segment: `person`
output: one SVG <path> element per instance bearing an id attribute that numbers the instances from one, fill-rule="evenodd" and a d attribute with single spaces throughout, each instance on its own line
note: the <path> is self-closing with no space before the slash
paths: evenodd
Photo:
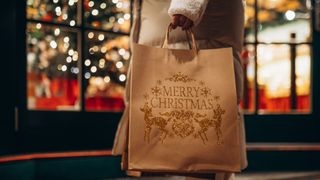
<path id="1" fill-rule="evenodd" d="M 242 48 L 243 41 L 244 13 L 245 2 L 242 0 L 133 0 L 133 23 L 131 31 L 131 42 L 152 46 L 160 47 L 164 39 L 167 27 L 171 22 L 174 29 L 183 29 L 181 30 L 174 30 L 170 35 L 168 48 L 173 49 L 188 49 L 188 42 L 183 30 L 191 28 L 194 33 L 198 49 L 208 49 L 228 47 L 232 47 L 233 51 L 234 67 L 236 82 L 237 101 L 239 105 L 242 98 L 243 90 L 243 73 L 240 55 Z M 120 154 L 124 151 L 126 144 L 126 135 L 128 123 L 128 105 L 129 94 L 127 90 L 125 98 L 126 104 L 126 108 L 119 125 L 115 140 L 113 151 L 114 154 Z M 239 107 L 238 119 L 241 123 L 242 148 L 241 149 L 242 169 L 246 168 L 247 164 L 245 145 L 245 141 L 243 117 Z M 214 179 L 234 179 L 234 173 L 217 173 Z M 127 88 L 130 84 L 130 81 L 127 81 Z"/>

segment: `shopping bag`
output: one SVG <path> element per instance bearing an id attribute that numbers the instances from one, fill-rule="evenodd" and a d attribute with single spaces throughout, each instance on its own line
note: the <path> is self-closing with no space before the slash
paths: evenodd
<path id="1" fill-rule="evenodd" d="M 237 116 L 236 92 L 233 61 L 232 48 L 197 50 L 193 33 L 189 31 L 188 35 L 191 39 L 191 50 L 159 48 L 137 44 L 133 44 L 133 51 L 130 88 L 128 140 L 127 169 L 135 171 L 154 172 L 193 173 L 211 173 L 219 171 L 225 171 L 236 172 L 240 171 L 240 160 L 239 122 Z M 169 25 L 163 47 L 168 44 L 169 34 L 171 30 Z"/>

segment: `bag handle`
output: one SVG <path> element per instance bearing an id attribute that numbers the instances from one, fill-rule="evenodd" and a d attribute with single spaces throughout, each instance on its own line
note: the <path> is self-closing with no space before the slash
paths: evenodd
<path id="1" fill-rule="evenodd" d="M 188 44 L 190 49 L 195 51 L 196 55 L 198 51 L 198 49 L 196 43 L 195 37 L 193 31 L 190 29 L 186 30 L 185 29 L 185 33 L 187 38 Z M 171 22 L 168 26 L 165 37 L 163 43 L 161 47 L 163 48 L 167 48 L 168 46 L 170 32 L 173 30 Z M 191 41 L 190 43 L 190 39 L 191 37 Z"/>

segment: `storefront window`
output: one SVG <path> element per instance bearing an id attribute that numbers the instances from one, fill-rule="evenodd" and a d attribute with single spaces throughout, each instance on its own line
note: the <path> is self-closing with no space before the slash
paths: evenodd
<path id="1" fill-rule="evenodd" d="M 245 89 L 245 98 L 242 106 L 250 112 L 265 113 L 280 113 L 303 112 L 310 112 L 310 61 L 311 53 L 310 49 L 312 39 L 311 32 L 310 9 L 311 5 L 309 0 L 294 0 L 290 1 L 282 0 L 277 1 L 271 0 L 262 1 L 258 0 L 249 0 L 247 3 L 246 13 L 245 40 L 246 45 L 243 52 L 243 58 L 246 72 Z M 252 87 L 256 98 L 253 103 L 249 103 L 252 101 Z M 253 62 L 250 66 L 250 52 Z M 254 109 L 251 104 L 255 104 Z"/>
<path id="2" fill-rule="evenodd" d="M 111 30 L 114 32 L 118 32 L 129 33 L 130 27 L 130 0 L 94 0 L 96 1 L 88 0 L 84 0 L 85 17 L 86 23 L 87 26 L 95 28 L 107 30 Z"/>
<path id="3" fill-rule="evenodd" d="M 76 31 L 71 31 L 67 29 L 56 26 L 52 26 L 39 23 L 28 23 L 27 28 L 27 65 L 28 109 L 48 109 L 52 110 L 59 109 L 61 110 L 66 109 L 79 110 L 79 87 L 78 78 L 79 68 L 78 64 L 79 58 L 79 49 L 77 44 L 78 34 Z"/>
<path id="4" fill-rule="evenodd" d="M 78 0 L 27 0 L 27 18 L 31 20 L 38 20 L 48 22 L 67 24 L 71 25 L 69 26 L 74 26 L 80 22 L 79 13 L 79 7 L 80 3 L 78 3 Z"/>
<path id="5" fill-rule="evenodd" d="M 131 19 L 130 6 L 130 0 L 109 0 L 105 1 L 99 0 L 27 0 L 27 99 L 28 109 L 35 110 L 81 110 L 95 111 L 99 110 L 108 111 L 122 111 L 124 108 L 123 96 L 125 83 L 127 79 L 126 75 L 130 57 L 129 47 L 129 32 Z"/>
<path id="6" fill-rule="evenodd" d="M 87 39 L 84 64 L 85 68 L 84 74 L 86 81 L 86 88 L 85 97 L 87 110 L 105 110 L 112 109 L 115 111 L 121 111 L 124 107 L 123 99 L 124 89 L 129 62 L 130 54 L 128 45 L 129 43 L 129 36 L 116 36 L 111 34 L 99 33 L 90 31 L 86 33 L 87 35 Z"/>
<path id="7" fill-rule="evenodd" d="M 274 42 L 291 42 L 291 34 L 294 33 L 295 35 L 295 42 L 305 42 L 310 41 L 311 30 L 310 15 L 309 10 L 310 6 L 310 0 L 263 0 L 265 1 L 260 0 L 258 4 L 258 39 L 259 42 L 267 42 L 265 43 Z"/>

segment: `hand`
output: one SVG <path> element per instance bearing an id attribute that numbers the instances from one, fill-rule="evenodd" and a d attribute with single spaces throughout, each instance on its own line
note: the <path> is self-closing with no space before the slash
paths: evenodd
<path id="1" fill-rule="evenodd" d="M 174 16 L 173 14 L 172 23 L 172 28 L 175 29 L 178 27 L 181 27 L 183 31 L 184 30 L 190 29 L 193 25 L 193 21 L 186 17 L 186 16 L 179 14 L 175 14 Z"/>

